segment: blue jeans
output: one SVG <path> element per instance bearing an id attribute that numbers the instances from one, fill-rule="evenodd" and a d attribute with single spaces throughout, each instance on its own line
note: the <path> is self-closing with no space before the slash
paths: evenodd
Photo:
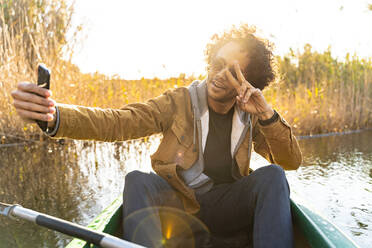
<path id="1" fill-rule="evenodd" d="M 285 174 L 282 168 L 276 165 L 269 165 L 258 169 L 249 175 L 238 180 L 233 183 L 216 185 L 208 192 L 202 195 L 196 195 L 201 207 L 195 218 L 187 218 L 186 214 L 182 216 L 183 205 L 178 193 L 161 177 L 153 173 L 146 173 L 135 171 L 128 173 L 125 180 L 123 213 L 124 239 L 149 247 L 163 247 L 164 241 L 164 227 L 161 220 L 164 212 L 170 209 L 180 209 L 180 217 L 172 217 L 181 221 L 173 221 L 180 223 L 187 221 L 194 233 L 193 237 L 183 232 L 172 240 L 175 247 L 190 247 L 190 242 L 193 242 L 193 247 L 232 247 L 232 244 L 226 245 L 221 237 L 226 237 L 238 233 L 243 233 L 247 243 L 243 246 L 289 248 L 293 247 L 293 232 L 290 208 L 289 189 Z M 235 242 L 237 247 L 242 247 L 242 243 Z M 170 207 L 159 211 L 159 207 Z M 172 247 L 172 243 L 168 243 L 167 247 Z M 209 229 L 210 235 L 204 229 Z M 168 215 L 174 216 L 174 213 Z"/>

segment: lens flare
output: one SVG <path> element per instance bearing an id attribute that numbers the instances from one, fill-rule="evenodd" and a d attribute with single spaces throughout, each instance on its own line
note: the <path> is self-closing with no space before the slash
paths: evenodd
<path id="1" fill-rule="evenodd" d="M 140 243 L 144 242 L 151 243 L 151 247 L 186 247 L 191 248 L 199 246 L 198 244 L 207 242 L 209 238 L 209 230 L 201 221 L 194 216 L 176 208 L 168 207 L 154 207 L 138 210 L 127 217 L 123 220 L 135 228 L 131 233 L 131 241 Z"/>

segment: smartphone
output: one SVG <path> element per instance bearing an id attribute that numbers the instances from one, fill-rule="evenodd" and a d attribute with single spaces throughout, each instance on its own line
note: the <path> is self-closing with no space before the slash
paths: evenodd
<path id="1" fill-rule="evenodd" d="M 49 90 L 50 88 L 50 72 L 48 68 L 44 65 L 43 64 L 39 64 L 37 73 L 37 84 L 38 86 Z M 45 121 L 36 120 L 37 123 L 42 130 L 45 131 L 47 130 L 48 123 Z"/>

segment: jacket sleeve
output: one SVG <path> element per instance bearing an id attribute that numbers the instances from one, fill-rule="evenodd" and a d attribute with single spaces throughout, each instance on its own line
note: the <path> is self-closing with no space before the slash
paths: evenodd
<path id="1" fill-rule="evenodd" d="M 279 115 L 278 120 L 266 126 L 260 125 L 258 120 L 253 130 L 253 138 L 254 150 L 266 159 L 272 163 L 279 165 L 286 170 L 294 170 L 298 168 L 302 162 L 302 156 L 301 151 L 295 136 L 293 135 L 292 130 L 289 124 Z"/>
<path id="2" fill-rule="evenodd" d="M 58 130 L 53 138 L 61 138 L 63 137 L 75 139 L 85 139 L 103 141 L 121 141 L 143 137 L 164 131 L 171 125 L 174 113 L 176 111 L 174 102 L 179 96 L 185 94 L 181 88 L 175 90 L 166 92 L 162 95 L 152 99 L 144 103 L 139 103 L 129 104 L 120 109 L 106 109 L 87 107 L 72 105 L 58 104 L 60 121 Z"/>

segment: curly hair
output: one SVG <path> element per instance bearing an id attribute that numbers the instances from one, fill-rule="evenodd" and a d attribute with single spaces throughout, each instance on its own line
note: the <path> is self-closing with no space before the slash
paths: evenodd
<path id="1" fill-rule="evenodd" d="M 209 69 L 214 58 L 219 49 L 227 43 L 231 41 L 239 42 L 248 53 L 248 58 L 250 62 L 247 67 L 242 69 L 242 71 L 247 81 L 251 83 L 255 87 L 263 90 L 269 83 L 275 79 L 275 73 L 273 67 L 274 56 L 272 51 L 273 47 L 273 44 L 267 40 L 255 36 L 256 30 L 255 26 L 249 26 L 246 24 L 242 24 L 239 28 L 233 25 L 231 29 L 225 32 L 221 35 L 215 34 L 211 37 L 211 42 L 207 44 L 205 54 L 207 65 L 207 69 Z"/>

